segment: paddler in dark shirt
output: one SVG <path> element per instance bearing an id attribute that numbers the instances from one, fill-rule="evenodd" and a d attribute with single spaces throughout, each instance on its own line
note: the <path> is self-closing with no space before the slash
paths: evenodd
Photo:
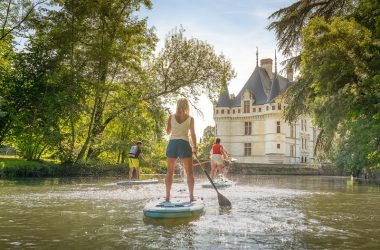
<path id="1" fill-rule="evenodd" d="M 136 169 L 136 178 L 139 179 L 139 159 L 140 155 L 143 159 L 144 155 L 141 148 L 142 147 L 142 143 L 143 142 L 139 141 L 135 144 L 137 145 L 132 146 L 129 153 L 129 180 L 133 179 L 132 178 L 133 170 Z"/>

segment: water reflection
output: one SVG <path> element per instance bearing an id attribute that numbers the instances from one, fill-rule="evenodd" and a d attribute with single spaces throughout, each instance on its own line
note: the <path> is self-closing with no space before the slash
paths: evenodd
<path id="1" fill-rule="evenodd" d="M 219 191 L 232 202 L 233 208 L 227 211 L 219 208 L 216 193 L 211 189 L 202 189 L 198 184 L 195 189 L 196 195 L 203 196 L 206 210 L 204 215 L 194 220 L 150 221 L 143 217 L 142 209 L 149 200 L 162 196 L 165 187 L 162 183 L 144 186 L 124 187 L 113 185 L 118 179 L 56 179 L 0 180 L 0 250 L 14 247 L 48 249 L 64 246 L 68 249 L 100 248 L 105 249 L 117 248 L 124 249 L 276 249 L 308 249 L 312 248 L 333 249 L 377 249 L 380 244 L 380 185 L 344 178 L 292 176 L 235 176 L 231 177 L 238 185 Z M 179 191 L 186 187 L 185 183 L 177 182 L 172 189 Z M 199 183 L 207 181 L 197 179 Z"/>

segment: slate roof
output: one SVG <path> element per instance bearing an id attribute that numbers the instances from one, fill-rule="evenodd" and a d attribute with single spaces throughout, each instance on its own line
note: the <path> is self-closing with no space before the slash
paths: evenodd
<path id="1" fill-rule="evenodd" d="M 227 87 L 223 89 L 222 89 L 218 99 L 217 106 L 215 107 L 231 107 L 231 102 L 229 92 Z"/>
<path id="2" fill-rule="evenodd" d="M 279 95 L 287 89 L 291 84 L 288 79 L 277 74 L 273 73 L 274 77 L 273 82 L 270 78 L 266 70 L 262 67 L 256 66 L 253 72 L 249 78 L 244 86 L 239 93 L 235 98 L 231 100 L 228 89 L 220 94 L 218 101 L 217 107 L 241 107 L 241 99 L 244 93 L 247 89 L 253 96 L 255 100 L 254 105 L 258 105 L 267 103 L 271 102 Z"/>
<path id="3" fill-rule="evenodd" d="M 267 102 L 273 102 L 274 99 L 281 93 L 280 86 L 278 78 L 278 76 L 276 75 L 273 80 L 272 86 L 269 97 L 268 96 Z"/>

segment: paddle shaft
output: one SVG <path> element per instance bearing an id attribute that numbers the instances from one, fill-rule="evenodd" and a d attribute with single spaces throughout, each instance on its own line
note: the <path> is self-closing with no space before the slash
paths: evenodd
<path id="1" fill-rule="evenodd" d="M 211 178 L 207 172 L 199 162 L 197 158 L 196 158 L 198 162 L 198 165 L 199 163 L 201 167 L 204 172 L 212 185 L 216 192 L 219 194 L 219 192 L 217 188 Z"/>
<path id="2" fill-rule="evenodd" d="M 217 193 L 217 195 L 220 208 L 221 207 L 229 208 L 229 210 L 232 206 L 231 202 L 224 196 L 220 193 L 209 175 L 205 169 L 203 168 L 196 155 L 194 154 L 196 160 L 201 167 L 204 172 L 215 190 Z"/>

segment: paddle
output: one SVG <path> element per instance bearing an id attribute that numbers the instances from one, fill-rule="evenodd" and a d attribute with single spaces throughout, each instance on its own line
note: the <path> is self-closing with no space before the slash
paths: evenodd
<path id="1" fill-rule="evenodd" d="M 232 207 L 232 205 L 230 201 L 224 196 L 220 193 L 209 175 L 205 169 L 203 168 L 202 163 L 200 163 L 196 155 L 194 154 L 196 160 L 200 166 L 202 170 L 203 170 L 211 184 L 217 193 L 218 200 L 219 204 L 220 207 L 224 208 L 228 208 L 228 209 Z"/>

